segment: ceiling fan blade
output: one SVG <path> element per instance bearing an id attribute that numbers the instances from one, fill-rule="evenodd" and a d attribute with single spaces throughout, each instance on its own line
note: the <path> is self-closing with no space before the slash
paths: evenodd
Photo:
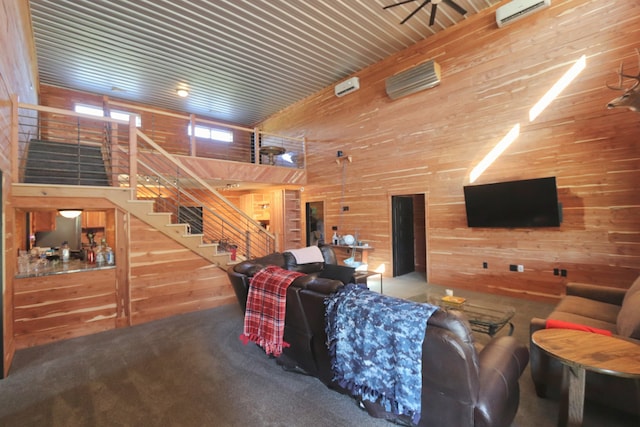
<path id="1" fill-rule="evenodd" d="M 403 24 L 412 17 L 420 10 L 430 2 L 432 0 L 426 0 L 417 8 L 403 20 L 400 24 Z"/>
<path id="2" fill-rule="evenodd" d="M 430 26 L 432 26 L 435 22 L 435 18 L 437 10 L 437 3 L 432 3 L 432 7 L 430 16 L 429 25 Z"/>
<path id="3" fill-rule="evenodd" d="M 447 5 L 456 10 L 459 14 L 464 15 L 468 14 L 467 13 L 467 11 L 452 0 L 443 0 Z"/>
<path id="4" fill-rule="evenodd" d="M 400 1 L 400 2 L 389 5 L 383 7 L 383 9 L 386 9 L 398 6 L 414 1 L 416 0 L 403 0 L 405 1 Z"/>

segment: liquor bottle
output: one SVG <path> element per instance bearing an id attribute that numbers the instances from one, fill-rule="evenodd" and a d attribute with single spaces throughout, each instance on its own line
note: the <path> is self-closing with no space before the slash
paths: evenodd
<path id="1" fill-rule="evenodd" d="M 63 263 L 68 263 L 70 259 L 70 249 L 67 241 L 64 241 L 61 248 L 62 258 Z"/>

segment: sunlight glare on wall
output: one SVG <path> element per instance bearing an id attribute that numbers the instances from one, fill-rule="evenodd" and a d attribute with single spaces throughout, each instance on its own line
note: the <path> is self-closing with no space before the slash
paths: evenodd
<path id="1" fill-rule="evenodd" d="M 574 64 L 545 94 L 529 111 L 529 120 L 530 122 L 536 119 L 546 108 L 580 73 L 586 67 L 586 56 L 582 55 Z"/>
<path id="2" fill-rule="evenodd" d="M 473 183 L 512 143 L 519 135 L 520 129 L 520 125 L 516 124 L 503 138 L 481 161 L 471 172 L 470 177 L 470 182 Z"/>

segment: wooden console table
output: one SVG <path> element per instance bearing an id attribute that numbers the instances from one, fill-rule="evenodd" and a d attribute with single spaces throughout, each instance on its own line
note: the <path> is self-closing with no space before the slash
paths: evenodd
<path id="1" fill-rule="evenodd" d="M 640 345 L 620 338 L 582 331 L 565 329 L 545 329 L 534 332 L 532 336 L 532 341 L 552 357 L 556 357 L 563 365 L 562 398 L 559 415 L 558 426 L 581 427 L 583 419 L 585 383 L 585 376 L 586 370 L 617 376 L 631 378 L 640 378 Z"/>
<path id="2" fill-rule="evenodd" d="M 368 264 L 368 252 L 374 249 L 373 247 L 369 246 L 345 245 L 330 245 L 331 247 L 349 252 L 349 257 L 353 251 L 354 261 L 357 256 L 360 251 L 360 261 L 364 264 Z"/>

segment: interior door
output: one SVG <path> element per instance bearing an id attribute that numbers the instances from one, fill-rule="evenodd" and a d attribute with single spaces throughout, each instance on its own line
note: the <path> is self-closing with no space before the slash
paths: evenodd
<path id="1" fill-rule="evenodd" d="M 305 211 L 306 213 L 306 239 L 308 246 L 316 245 L 319 243 L 324 243 L 325 239 L 324 230 L 324 203 L 321 201 L 317 202 L 307 202 Z"/>
<path id="2" fill-rule="evenodd" d="M 394 277 L 406 274 L 415 271 L 414 233 L 413 204 L 413 198 L 410 196 L 392 196 L 392 227 L 393 261 L 393 275 Z"/>

